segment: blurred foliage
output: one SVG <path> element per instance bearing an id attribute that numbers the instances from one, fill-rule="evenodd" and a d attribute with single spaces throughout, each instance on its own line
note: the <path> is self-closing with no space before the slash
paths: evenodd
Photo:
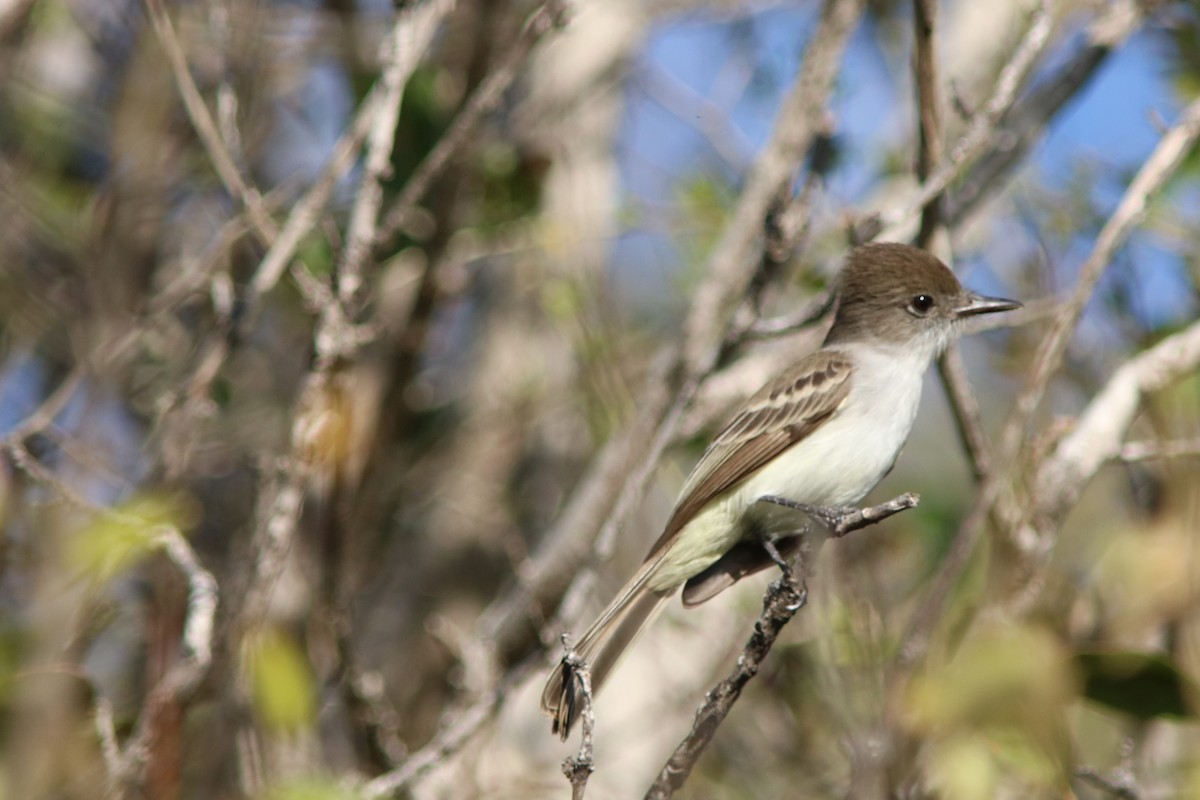
<path id="1" fill-rule="evenodd" d="M 261 794 L 257 800 L 357 800 L 361 795 L 331 780 L 299 780 L 285 783 L 271 787 Z"/>
<path id="2" fill-rule="evenodd" d="M 1160 653 L 1107 651 L 1103 652 L 1080 652 L 1075 655 L 1075 662 L 1084 678 L 1083 692 L 1086 697 L 1111 709 L 1144 721 L 1157 717 L 1197 717 L 1200 700 L 1200 688 L 1169 658 Z"/>
<path id="3" fill-rule="evenodd" d="M 111 509 L 94 513 L 91 520 L 70 542 L 70 565 L 93 581 L 104 583 L 131 568 L 149 553 L 165 527 L 186 531 L 195 526 L 199 520 L 200 509 L 194 499 L 181 492 L 169 493 L 161 492 L 136 495 Z"/>
<path id="4" fill-rule="evenodd" d="M 905 701 L 905 719 L 912 729 L 931 741 L 930 775 L 949 797 L 977 798 L 994 797 L 1001 776 L 1010 776 L 1037 788 L 1038 794 L 1066 782 L 1069 748 L 1064 713 L 1075 696 L 1076 680 L 1062 645 L 1052 633 L 1034 626 L 1002 625 L 973 630 L 947 665 L 928 665 L 911 683 Z"/>
<path id="5" fill-rule="evenodd" d="M 252 697 L 256 711 L 269 729 L 280 734 L 294 733 L 310 727 L 316 719 L 316 690 L 315 679 L 307 657 L 293 638 L 279 629 L 268 629 L 254 633 L 244 645 L 249 651 L 247 661 L 249 665 L 253 691 Z"/>
<path id="6" fill-rule="evenodd" d="M 0 704 L 2 797 L 68 800 L 96 797 L 104 770 L 93 718 L 98 698 L 115 700 L 119 746 L 153 717 L 154 797 L 351 800 L 349 785 L 423 746 L 509 670 L 484 638 L 499 596 L 526 610 L 533 626 L 565 623 L 520 595 L 575 492 L 637 412 L 648 362 L 680 335 L 679 324 L 746 183 L 745 159 L 761 146 L 782 93 L 789 89 L 816 7 L 580 3 L 560 41 L 539 45 L 522 76 L 434 180 L 398 244 L 364 272 L 370 340 L 320 381 L 310 381 L 317 315 L 289 274 L 249 312 L 244 290 L 265 252 L 238 199 L 223 192 L 139 0 L 39 0 L 21 25 L 0 32 L 0 416 L 11 427 L 72 367 L 84 372 L 84 390 L 29 446 L 54 478 L 107 510 L 80 511 L 7 456 L 0 472 Z M 855 782 L 880 767 L 883 741 L 900 763 L 892 796 L 958 799 L 1065 796 L 1075 763 L 1113 770 L 1136 744 L 1134 771 L 1165 796 L 1200 796 L 1197 461 L 1159 459 L 1104 471 L 1057 536 L 1038 608 L 1020 619 L 1006 617 L 1003 574 L 1011 555 L 993 540 L 977 550 L 938 625 L 926 668 L 894 694 L 888 680 L 912 614 L 948 552 L 974 491 L 950 420 L 927 395 L 921 429 L 887 486 L 922 493 L 921 507 L 826 548 L 811 600 L 722 728 L 685 792 L 707 798 L 884 796 Z M 196 81 L 237 163 L 281 223 L 376 79 L 393 9 L 386 3 L 165 2 Z M 849 223 L 912 187 L 911 4 L 876 0 L 847 55 L 803 246 L 766 292 L 763 309 L 786 316 L 828 286 Z M 954 240 L 960 261 L 1023 299 L 1062 294 L 1139 161 L 1111 154 L 1102 135 L 1050 164 L 1038 148 Z M 1127 357 L 1193 322 L 1200 258 L 1195 211 L 1200 155 L 1194 152 L 1103 283 L 1051 392 L 1047 416 L 1070 418 Z M 622 669 L 633 690 L 600 699 L 596 796 L 633 796 L 687 726 L 705 683 L 727 670 L 757 614 L 765 572 L 730 596 L 654 630 Z M 458 4 L 405 88 L 383 203 L 389 207 L 522 27 L 531 3 Z M 413 797 L 561 797 L 560 753 L 522 688 L 461 752 L 442 757 Z M 213 669 L 193 698 L 157 706 L 149 690 L 181 657 L 189 587 L 173 563 L 149 556 L 164 525 L 183 531 L 220 588 Z M 673 444 L 631 523 L 586 563 L 606 586 L 653 541 L 683 477 L 721 421 L 716 412 L 688 442 Z M 1100 78 L 1148 58 L 1183 99 L 1200 87 L 1196 8 L 1158 3 L 1137 47 L 1113 50 Z M 1046 327 L 1036 324 L 964 347 L 989 432 L 1004 413 Z M 332 205 L 301 243 L 293 264 L 321 282 L 335 281 L 361 164 L 338 185 Z M 1200 376 L 1150 397 L 1133 439 L 1189 438 L 1200 432 Z M 946 64 L 1002 63 L 1017 31 L 974 31 L 963 0 L 942 4 Z M 745 344 L 729 368 L 776 362 L 820 339 L 814 329 L 793 338 Z M 681 87 L 674 111 L 644 93 L 636 77 L 640 59 L 654 59 Z M 1040 70 L 1075 52 L 1092 9 L 1071 8 Z M 285 551 L 268 587 L 251 584 L 251 568 L 275 544 Z M 1098 103 L 1127 111 L 1129 96 L 1093 96 L 1094 79 L 1059 117 Z M 247 595 L 267 594 L 264 624 L 242 629 Z M 969 106 L 988 96 L 987 74 L 960 88 Z M 1048 424 L 1031 450 L 1048 447 L 1069 422 Z M 566 605 L 574 613 L 598 592 L 578 591 Z M 547 626 L 518 656 L 555 640 Z M 288 469 L 299 468 L 297 494 L 287 495 Z M 296 500 L 294 520 L 274 503 Z"/>

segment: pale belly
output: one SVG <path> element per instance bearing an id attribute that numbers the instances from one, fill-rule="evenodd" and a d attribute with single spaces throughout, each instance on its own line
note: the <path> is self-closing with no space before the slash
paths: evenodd
<path id="1" fill-rule="evenodd" d="M 914 370 L 901 380 L 879 385 L 857 385 L 853 391 L 865 392 L 865 402 L 847 402 L 842 409 L 816 431 L 712 502 L 681 529 L 651 581 L 652 589 L 672 589 L 711 565 L 741 538 L 761 534 L 762 526 L 753 524 L 764 516 L 781 517 L 773 508 L 758 502 L 762 496 L 773 495 L 820 507 L 857 504 L 891 469 L 913 426 L 920 394 L 920 373 Z"/>

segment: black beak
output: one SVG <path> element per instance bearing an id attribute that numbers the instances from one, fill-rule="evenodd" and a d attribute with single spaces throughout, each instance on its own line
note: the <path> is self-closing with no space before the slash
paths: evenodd
<path id="1" fill-rule="evenodd" d="M 1007 299 L 983 296 L 969 291 L 966 298 L 967 302 L 954 310 L 955 316 L 959 318 L 1014 310 L 1022 308 L 1022 303 Z"/>

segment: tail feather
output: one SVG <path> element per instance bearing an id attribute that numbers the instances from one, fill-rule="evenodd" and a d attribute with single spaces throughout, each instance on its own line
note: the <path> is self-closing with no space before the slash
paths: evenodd
<path id="1" fill-rule="evenodd" d="M 661 560 L 661 556 L 653 561 L 644 564 L 613 601 L 572 648 L 588 666 L 594 698 L 627 650 L 673 595 L 674 589 L 657 591 L 649 588 L 649 580 Z M 565 740 L 581 711 L 581 689 L 565 663 L 551 672 L 542 694 L 541 710 L 552 719 L 552 731 Z"/>

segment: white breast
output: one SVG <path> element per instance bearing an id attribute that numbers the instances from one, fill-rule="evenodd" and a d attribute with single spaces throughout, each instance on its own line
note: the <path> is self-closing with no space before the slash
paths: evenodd
<path id="1" fill-rule="evenodd" d="M 725 495 L 711 503 L 680 531 L 668 561 L 655 583 L 664 587 L 674 586 L 713 563 L 745 532 L 744 518 L 762 496 L 775 495 L 812 505 L 829 506 L 849 505 L 859 502 L 891 469 L 911 431 L 919 405 L 923 376 L 932 354 L 864 345 L 848 345 L 837 348 L 850 356 L 854 365 L 849 394 L 836 413 L 806 438 L 798 442 Z"/>

